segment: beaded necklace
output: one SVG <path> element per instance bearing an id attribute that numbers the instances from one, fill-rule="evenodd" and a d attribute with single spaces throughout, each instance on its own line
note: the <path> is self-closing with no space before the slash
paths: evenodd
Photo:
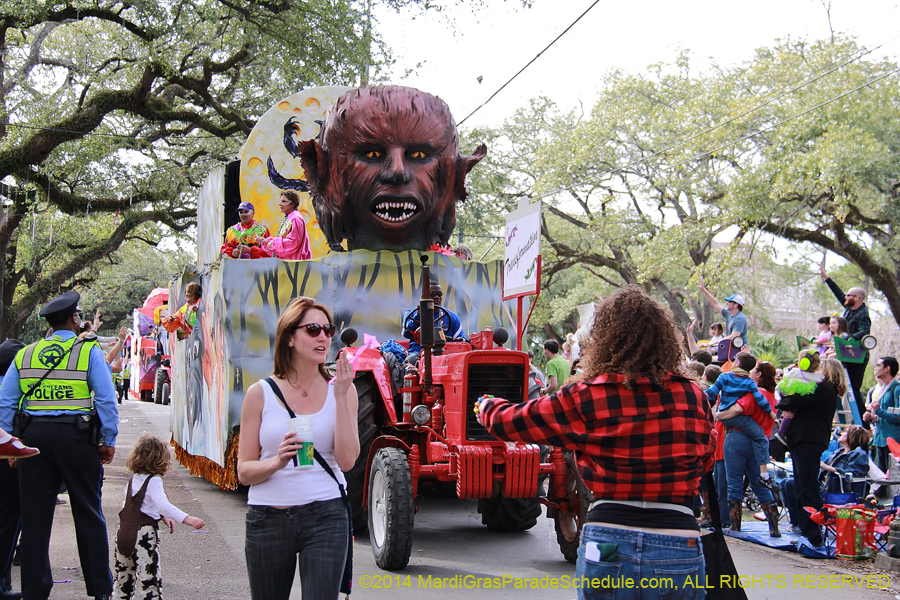
<path id="1" fill-rule="evenodd" d="M 292 223 L 289 219 L 289 215 L 285 215 L 285 217 L 282 223 L 279 228 L 278 232 L 277 237 L 285 237 L 290 231 Z"/>

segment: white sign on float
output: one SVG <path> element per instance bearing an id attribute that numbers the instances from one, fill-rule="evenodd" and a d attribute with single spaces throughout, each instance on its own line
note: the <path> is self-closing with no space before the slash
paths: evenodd
<path id="1" fill-rule="evenodd" d="M 538 261 L 540 253 L 541 201 L 530 203 L 527 198 L 522 198 L 517 209 L 506 216 L 505 257 L 503 287 L 503 300 L 539 293 Z"/>

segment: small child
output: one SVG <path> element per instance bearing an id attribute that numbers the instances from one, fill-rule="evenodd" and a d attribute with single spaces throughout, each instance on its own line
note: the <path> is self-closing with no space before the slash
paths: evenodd
<path id="1" fill-rule="evenodd" d="M 830 322 L 831 318 L 828 316 L 823 316 L 818 319 L 818 330 L 814 340 L 818 351 L 821 354 L 825 354 L 828 350 L 828 346 L 832 340 L 833 334 L 830 329 Z"/>
<path id="2" fill-rule="evenodd" d="M 820 354 L 816 351 L 805 350 L 800 353 L 797 365 L 788 369 L 783 378 L 776 388 L 776 396 L 779 400 L 776 409 L 789 412 L 793 410 L 792 404 L 787 397 L 795 395 L 805 396 L 814 393 L 817 386 L 823 379 L 823 375 L 816 372 L 820 365 Z M 775 436 L 778 440 L 787 445 L 786 435 L 792 419 L 788 417 L 784 417 Z"/>
<path id="3" fill-rule="evenodd" d="M 172 463 L 169 447 L 158 437 L 143 433 L 130 453 L 126 465 L 134 473 L 126 489 L 125 502 L 119 514 L 120 522 L 116 542 L 116 558 L 114 598 L 122 600 L 160 598 L 162 585 L 159 568 L 158 539 L 157 527 L 160 519 L 174 532 L 174 522 L 179 521 L 200 530 L 204 524 L 203 520 L 189 515 L 170 503 L 163 487 L 162 477 L 169 469 Z"/>
<path id="4" fill-rule="evenodd" d="M 761 393 L 749 374 L 756 364 L 756 359 L 747 352 L 739 352 L 735 357 L 734 362 L 739 365 L 728 372 L 722 373 L 713 385 L 706 390 L 707 397 L 711 405 L 714 405 L 716 396 L 719 396 L 719 412 L 726 410 L 732 406 L 743 396 L 748 393 L 753 394 L 757 404 L 770 414 L 772 410 L 767 400 Z M 767 467 L 769 459 L 769 442 L 763 430 L 751 417 L 743 414 L 721 421 L 727 428 L 740 430 L 750 438 L 754 456 L 760 469 L 760 475 L 755 484 L 774 489 L 774 484 L 770 478 Z"/>
<path id="5" fill-rule="evenodd" d="M 704 380 L 705 366 L 699 361 L 690 361 L 687 366 L 688 375 L 703 389 L 707 388 L 703 386 Z"/>
<path id="6" fill-rule="evenodd" d="M 711 364 L 705 368 L 704 375 L 705 385 L 701 385 L 701 389 L 705 391 L 716 382 L 723 372 L 719 366 Z"/>

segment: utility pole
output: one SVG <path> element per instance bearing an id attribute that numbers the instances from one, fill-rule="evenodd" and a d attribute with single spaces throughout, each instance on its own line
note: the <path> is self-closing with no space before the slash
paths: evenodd
<path id="1" fill-rule="evenodd" d="M 366 0 L 366 23 L 364 35 L 365 45 L 365 51 L 364 62 L 361 74 L 360 87 L 363 88 L 367 87 L 369 83 L 369 74 L 371 59 L 371 18 L 372 0 Z"/>

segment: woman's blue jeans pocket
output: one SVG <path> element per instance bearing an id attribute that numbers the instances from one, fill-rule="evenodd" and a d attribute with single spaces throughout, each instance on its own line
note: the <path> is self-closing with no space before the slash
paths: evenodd
<path id="1" fill-rule="evenodd" d="M 685 566 L 672 566 L 654 568 L 654 576 L 651 581 L 655 583 L 659 600 L 694 600 L 705 597 L 705 577 L 701 577 L 701 565 Z"/>
<path id="2" fill-rule="evenodd" d="M 627 591 L 617 596 L 619 589 L 623 586 L 625 578 L 621 575 L 622 571 L 622 564 L 617 563 L 598 562 L 583 560 L 583 573 L 580 574 L 581 580 L 582 597 L 586 600 L 613 600 L 617 598 L 626 598 Z"/>

